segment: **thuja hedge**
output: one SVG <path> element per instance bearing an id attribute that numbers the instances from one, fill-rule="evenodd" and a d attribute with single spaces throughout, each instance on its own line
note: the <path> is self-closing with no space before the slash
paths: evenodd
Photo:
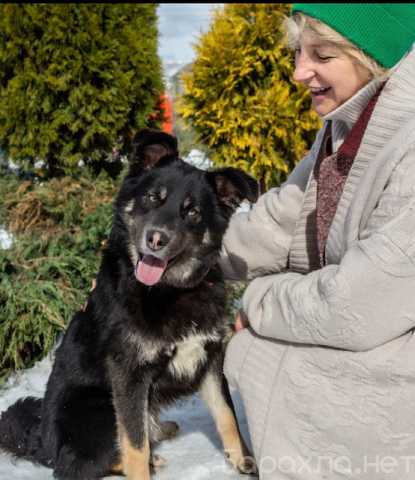
<path id="1" fill-rule="evenodd" d="M 37 159 L 46 162 L 48 176 L 74 172 L 80 160 L 93 166 L 97 172 L 104 167 L 118 174 L 120 163 L 118 157 L 113 155 L 114 151 L 126 153 L 129 149 L 131 136 L 141 127 L 158 125 L 161 115 L 158 100 L 163 89 L 160 60 L 157 54 L 157 4 L 144 3 L 130 4 L 86 4 L 78 3 L 56 4 L 0 4 L 0 147 L 17 163 L 27 168 L 35 166 Z"/>
<path id="2" fill-rule="evenodd" d="M 181 114 L 197 133 L 200 141 L 208 145 L 211 158 L 215 163 L 243 168 L 257 177 L 265 188 L 280 184 L 309 148 L 320 125 L 318 117 L 310 108 L 310 97 L 306 90 L 292 81 L 294 67 L 293 54 L 285 45 L 281 26 L 284 16 L 289 14 L 290 4 L 227 4 L 216 12 L 210 30 L 201 36 L 196 46 L 196 59 L 188 72 L 183 75 L 184 91 L 181 102 Z"/>
<path id="3" fill-rule="evenodd" d="M 83 305 L 99 265 L 101 252 L 110 229 L 112 214 L 112 202 L 118 185 L 102 172 L 97 178 L 85 174 L 81 177 L 61 177 L 47 182 L 21 181 L 16 176 L 0 172 L 0 197 L 3 201 L 0 207 L 0 225 L 5 225 L 15 238 L 10 250 L 0 250 L 0 380 L 16 369 L 29 366 L 51 349 L 59 332 L 63 331 L 73 313 Z"/>

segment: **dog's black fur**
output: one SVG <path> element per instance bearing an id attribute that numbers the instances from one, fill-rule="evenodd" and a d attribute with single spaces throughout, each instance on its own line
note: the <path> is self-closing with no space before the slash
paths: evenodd
<path id="1" fill-rule="evenodd" d="M 217 263 L 222 238 L 234 209 L 243 199 L 256 200 L 257 184 L 252 178 L 238 170 L 230 168 L 209 172 L 198 170 L 179 159 L 176 139 L 164 133 L 146 130 L 137 136 L 129 170 L 115 202 L 113 227 L 104 253 L 95 288 L 90 295 L 85 309 L 75 314 L 58 349 L 44 399 L 27 398 L 19 401 L 2 414 L 0 422 L 0 448 L 13 454 L 51 467 L 58 479 L 94 479 L 114 471 L 115 465 L 131 479 L 149 478 L 146 469 L 151 458 L 145 447 L 175 433 L 176 427 L 173 423 L 160 424 L 157 420 L 160 409 L 179 398 L 200 390 L 210 407 L 227 450 L 238 450 L 237 439 L 229 437 L 229 414 L 233 409 L 227 385 L 222 373 L 225 339 L 229 333 L 224 321 L 225 289 Z M 249 467 L 239 453 L 229 452 L 230 458 L 242 472 Z M 144 267 L 144 274 L 136 264 L 150 258 L 163 267 Z M 243 457 L 248 453 L 242 443 Z M 142 284 L 142 279 L 153 286 Z"/>

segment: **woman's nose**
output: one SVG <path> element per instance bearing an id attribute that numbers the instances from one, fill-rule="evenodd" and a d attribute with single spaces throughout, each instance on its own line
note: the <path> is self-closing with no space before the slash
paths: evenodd
<path id="1" fill-rule="evenodd" d="M 294 81 L 307 84 L 314 76 L 315 74 L 312 63 L 302 52 L 301 53 L 297 53 L 295 61 L 295 68 L 293 76 Z"/>

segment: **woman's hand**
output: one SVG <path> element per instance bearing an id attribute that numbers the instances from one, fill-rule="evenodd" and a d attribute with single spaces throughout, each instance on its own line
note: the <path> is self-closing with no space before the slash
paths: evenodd
<path id="1" fill-rule="evenodd" d="M 249 322 L 248 319 L 245 314 L 242 310 L 239 310 L 235 316 L 235 318 L 234 329 L 236 333 L 245 328 L 249 326 Z"/>

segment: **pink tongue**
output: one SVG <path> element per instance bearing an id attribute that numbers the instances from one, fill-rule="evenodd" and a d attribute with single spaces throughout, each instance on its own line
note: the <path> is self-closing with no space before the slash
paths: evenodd
<path id="1" fill-rule="evenodd" d="M 160 279 L 167 266 L 167 262 L 150 255 L 144 255 L 142 259 L 138 262 L 135 273 L 137 280 L 149 286 L 156 284 Z"/>

